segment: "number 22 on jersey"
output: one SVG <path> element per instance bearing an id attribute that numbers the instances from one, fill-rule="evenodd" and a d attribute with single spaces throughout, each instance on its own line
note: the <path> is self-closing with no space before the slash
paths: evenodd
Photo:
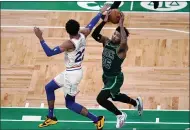
<path id="1" fill-rule="evenodd" d="M 76 55 L 75 63 L 82 61 L 84 57 L 84 55 L 85 47 L 82 51 L 78 51 L 78 53 Z"/>

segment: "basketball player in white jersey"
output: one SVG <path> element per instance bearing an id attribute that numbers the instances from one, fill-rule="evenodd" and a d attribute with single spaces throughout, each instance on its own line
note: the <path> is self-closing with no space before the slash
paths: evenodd
<path id="1" fill-rule="evenodd" d="M 69 20 L 66 24 L 66 30 L 69 35 L 70 39 L 66 40 L 64 43 L 59 46 L 58 46 L 53 49 L 49 48 L 44 39 L 42 35 L 42 31 L 39 28 L 35 27 L 34 30 L 35 34 L 39 39 L 42 47 L 48 57 L 51 56 L 62 53 L 63 51 L 65 54 L 65 60 L 66 70 L 58 75 L 45 86 L 49 109 L 48 114 L 44 122 L 40 124 L 39 125 L 40 128 L 43 127 L 56 124 L 58 122 L 57 119 L 54 114 L 54 108 L 55 96 L 54 91 L 59 88 L 63 88 L 64 93 L 65 97 L 65 101 L 66 107 L 72 111 L 87 117 L 88 118 L 93 121 L 97 129 L 98 130 L 102 130 L 102 129 L 104 125 L 104 120 L 105 120 L 104 116 L 98 116 L 98 117 L 89 112 L 86 108 L 79 104 L 75 102 L 75 97 L 78 92 L 78 91 L 77 87 L 80 82 L 82 78 L 83 72 L 81 66 L 84 56 L 85 49 L 86 43 L 86 38 L 90 33 L 93 28 L 98 22 L 102 15 L 109 7 L 109 5 L 105 5 L 101 10 L 91 21 L 84 29 L 80 30 L 80 26 L 78 22 L 74 20 Z"/>

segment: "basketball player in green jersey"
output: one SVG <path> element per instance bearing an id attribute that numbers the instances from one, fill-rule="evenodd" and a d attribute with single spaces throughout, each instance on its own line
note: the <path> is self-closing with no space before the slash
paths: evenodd
<path id="1" fill-rule="evenodd" d="M 92 34 L 92 37 L 97 41 L 103 44 L 102 62 L 103 72 L 102 78 L 103 80 L 104 86 L 102 90 L 100 92 L 97 97 L 97 101 L 100 105 L 108 110 L 114 114 L 115 114 L 117 119 L 116 128 L 121 128 L 124 124 L 127 117 L 127 114 L 124 113 L 117 109 L 117 108 L 112 102 L 107 99 L 112 97 L 112 101 L 119 101 L 125 103 L 131 104 L 132 105 L 138 110 L 138 114 L 142 116 L 143 109 L 143 105 L 142 100 L 139 96 L 137 99 L 133 99 L 126 95 L 127 94 L 120 93 L 120 89 L 122 85 L 124 80 L 124 76 L 121 70 L 121 66 L 126 56 L 128 49 L 127 38 L 129 34 L 128 30 L 123 26 L 124 19 L 124 15 L 125 14 L 121 13 L 121 17 L 119 22 L 119 26 L 116 29 L 110 40 L 108 37 L 100 35 L 101 30 L 108 20 L 109 13 L 107 13 L 104 19 L 95 29 Z"/>

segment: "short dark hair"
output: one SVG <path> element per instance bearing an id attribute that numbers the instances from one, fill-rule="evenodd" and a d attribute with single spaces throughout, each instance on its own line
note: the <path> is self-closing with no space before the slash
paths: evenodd
<path id="1" fill-rule="evenodd" d="M 124 26 L 124 29 L 126 33 L 127 37 L 128 37 L 130 33 L 129 34 L 128 28 L 127 30 Z M 120 32 L 120 27 L 119 25 L 116 29 L 116 31 Z"/>
<path id="2" fill-rule="evenodd" d="M 70 19 L 71 20 L 67 21 L 66 25 L 66 29 L 67 33 L 69 33 L 71 35 L 77 35 L 79 31 L 80 27 L 80 25 L 76 20 Z"/>

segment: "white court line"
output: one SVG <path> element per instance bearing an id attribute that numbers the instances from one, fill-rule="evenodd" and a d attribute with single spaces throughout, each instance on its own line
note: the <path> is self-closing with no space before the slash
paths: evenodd
<path id="1" fill-rule="evenodd" d="M 23 115 L 22 118 L 23 121 L 41 121 L 41 116 L 35 116 Z"/>
<path id="2" fill-rule="evenodd" d="M 24 109 L 22 108 L 29 109 L 49 109 L 46 107 L 42 108 L 38 107 L 31 107 L 27 108 L 23 107 L 0 107 L 0 108 L 13 109 L 17 108 L 20 109 Z M 160 111 L 180 111 L 189 112 L 190 110 L 176 110 L 166 109 L 163 109 L 159 110 Z M 106 112 L 106 109 L 104 108 L 101 109 L 97 108 L 88 108 L 86 109 L 93 110 L 105 110 Z M 144 109 L 144 111 L 158 111 L 157 109 Z M 121 110 L 136 111 L 136 109 L 119 109 Z M 54 108 L 57 109 L 65 110 L 68 108 Z"/>
<path id="3" fill-rule="evenodd" d="M 177 125 L 182 124 L 183 125 L 190 124 L 190 123 L 180 122 L 158 122 L 160 123 L 152 122 L 124 122 L 127 124 L 177 124 L 175 125 L 179 124 Z M 62 122 L 73 123 L 90 123 L 93 121 L 85 121 L 71 120 L 58 120 L 58 122 Z M 5 119 L 1 119 L 0 121 L 4 121 L 15 122 L 23 122 L 23 120 L 15 120 Z M 116 121 L 105 121 L 105 123 L 112 123 L 110 124 L 115 123 L 116 123 Z M 41 122 L 42 121 L 43 123 L 44 120 L 40 120 L 36 121 L 37 120 L 31 122 Z"/>
<path id="4" fill-rule="evenodd" d="M 128 28 L 126 29 L 133 30 L 156 30 L 167 31 L 176 32 L 189 34 L 189 32 L 181 30 L 172 29 L 166 28 Z M 33 28 L 36 26 L 12 26 L 2 25 L 1 28 Z M 61 28 L 65 29 L 65 27 L 63 26 L 37 26 L 37 27 L 46 29 L 44 28 L 54 28 L 61 29 Z M 108 30 L 112 30 L 116 28 L 117 27 L 105 27 L 102 29 Z M 84 28 L 86 27 L 82 27 L 80 28 Z"/>
<path id="5" fill-rule="evenodd" d="M 159 123 L 159 118 L 156 118 L 156 123 Z"/>
<path id="6" fill-rule="evenodd" d="M 1 9 L 1 11 L 12 11 L 25 12 L 29 12 L 27 11 L 32 12 L 79 12 L 84 13 L 82 12 L 86 13 L 99 12 L 99 11 L 90 10 L 88 11 L 89 10 L 85 11 L 71 10 L 23 10 L 19 9 L 21 10 L 15 9 L 16 10 L 12 9 Z M 162 13 L 168 14 L 166 13 L 171 14 L 189 14 L 189 12 L 153 12 L 139 11 L 123 11 L 121 12 L 128 13 L 159 13 L 164 14 Z"/>
<path id="7" fill-rule="evenodd" d="M 131 1 L 130 11 L 131 10 L 133 10 L 133 7 L 134 1 Z"/>
<path id="8" fill-rule="evenodd" d="M 152 122 L 124 122 L 127 124 L 171 124 L 182 125 L 186 125 L 190 124 L 190 123 L 180 122 L 158 122 L 160 123 Z M 73 123 L 90 123 L 93 121 L 85 121 L 71 120 L 58 120 L 58 122 L 62 122 Z M 13 120 L 5 119 L 1 119 L 0 121 L 6 121 L 15 122 L 19 122 L 28 121 L 26 120 Z M 105 121 L 105 123 L 110 124 L 116 123 L 116 121 Z M 43 123 L 44 120 L 35 120 L 31 122 L 41 122 L 42 121 Z"/>
<path id="9" fill-rule="evenodd" d="M 184 33 L 188 33 L 189 35 L 189 32 L 184 31 L 180 30 L 170 29 L 165 29 L 168 31 L 179 32 Z"/>

